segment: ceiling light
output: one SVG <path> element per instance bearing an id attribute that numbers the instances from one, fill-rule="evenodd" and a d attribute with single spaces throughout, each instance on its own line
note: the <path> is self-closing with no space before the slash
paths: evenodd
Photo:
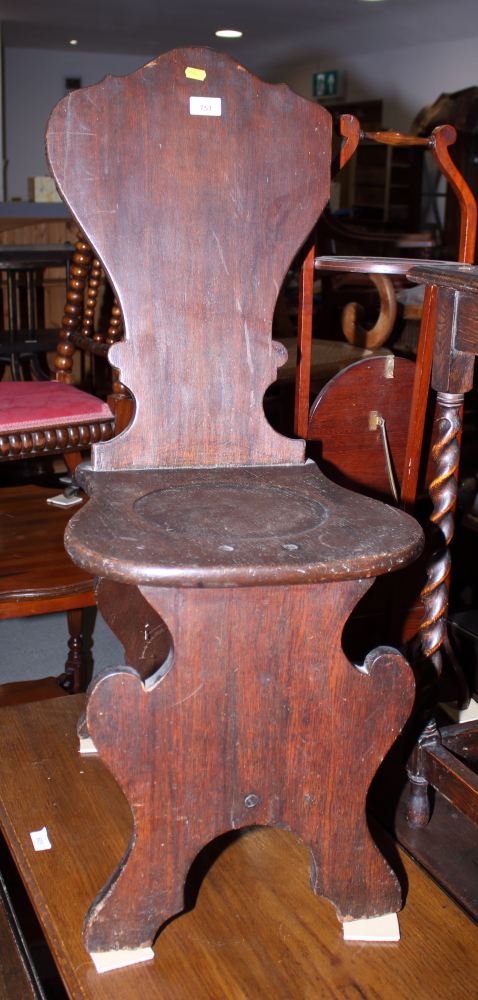
<path id="1" fill-rule="evenodd" d="M 69 44 L 72 45 L 76 45 L 78 44 L 78 40 L 72 39 L 74 40 L 70 40 Z"/>
<path id="2" fill-rule="evenodd" d="M 235 30 L 225 29 L 223 30 L 219 30 L 215 32 L 216 36 L 224 38 L 237 38 L 242 37 L 243 32 Z"/>

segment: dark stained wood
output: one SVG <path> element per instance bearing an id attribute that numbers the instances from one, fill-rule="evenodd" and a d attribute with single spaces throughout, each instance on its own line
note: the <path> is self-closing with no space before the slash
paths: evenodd
<path id="1" fill-rule="evenodd" d="M 450 803 L 439 793 L 434 793 L 430 820 L 427 826 L 420 829 L 411 829 L 406 820 L 407 781 L 402 759 L 403 754 L 397 746 L 387 758 L 373 783 L 369 804 L 374 815 L 393 835 L 399 843 L 432 877 L 448 893 L 455 899 L 474 920 L 478 922 L 478 849 L 476 825 Z"/>
<path id="2" fill-rule="evenodd" d="M 166 625 L 136 587 L 105 579 L 99 579 L 95 588 L 98 603 L 107 623 L 124 647 L 126 664 L 134 668 L 143 680 L 156 671 L 165 661 L 171 649 L 171 635 Z"/>
<path id="3" fill-rule="evenodd" d="M 67 691 L 59 685 L 56 677 L 46 677 L 41 679 L 25 681 L 5 683 L 0 685 L 0 708 L 15 705 L 67 696 Z"/>
<path id="4" fill-rule="evenodd" d="M 407 275 L 408 279 L 412 282 L 422 283 L 474 295 L 478 292 L 478 268 L 469 263 L 435 262 L 416 262 L 410 262 Z"/>
<path id="5" fill-rule="evenodd" d="M 0 567 L 0 619 L 79 607 L 77 596 L 81 595 L 81 607 L 87 607 L 95 604 L 92 576 L 77 567 L 70 559 L 64 549 L 63 535 L 73 510 L 59 508 L 47 503 L 45 498 L 61 494 L 61 490 L 29 485 L 27 486 L 2 488 L 0 492 L 0 536 L 1 544 Z M 36 559 L 32 562 L 32 548 Z"/>
<path id="6" fill-rule="evenodd" d="M 232 469 L 179 469 L 95 474 L 82 465 L 76 478 L 92 495 L 87 511 L 74 515 L 65 534 L 66 549 L 78 564 L 98 576 L 106 576 L 124 583 L 165 586 L 255 586 L 273 584 L 291 584 L 375 576 L 406 565 L 419 555 L 424 540 L 417 522 L 398 511 L 377 505 L 375 501 L 345 491 L 327 480 L 312 461 L 302 466 Z"/>
<path id="7" fill-rule="evenodd" d="M 364 664 L 364 673 L 352 668 L 340 648 L 331 647 L 331 636 L 340 635 L 347 616 L 369 584 L 363 581 L 337 585 L 253 588 L 177 589 L 141 588 L 143 594 L 169 627 L 175 645 L 173 662 L 155 685 L 145 690 L 136 672 L 119 668 L 102 675 L 90 689 L 86 715 L 89 734 L 132 805 L 135 829 L 127 856 L 90 911 L 85 927 L 85 940 L 89 952 L 149 945 L 162 923 L 181 909 L 185 876 L 198 851 L 217 835 L 251 823 L 276 825 L 297 833 L 305 840 L 315 861 L 312 888 L 333 901 L 342 919 L 398 910 L 401 892 L 367 836 L 363 804 L 371 777 L 410 713 L 414 697 L 414 679 L 406 661 L 390 648 L 377 649 Z M 380 690 L 390 706 L 381 728 L 375 709 Z M 332 713 L 336 738 L 330 742 L 327 721 Z M 338 865 L 335 845 L 340 834 L 342 864 Z M 342 877 L 349 864 L 354 866 L 355 879 Z M 118 744 L 130 747 L 125 755 L 118 755 Z M 180 748 L 188 745 L 188 768 Z M 340 779 L 345 765 L 349 776 L 345 783 Z M 276 754 L 279 731 L 281 754 Z M 353 739 L 354 755 L 347 751 Z M 135 732 L 134 745 L 127 735 Z"/>
<path id="8" fill-rule="evenodd" d="M 329 479 L 345 487 L 390 503 L 394 502 L 389 480 L 382 436 L 380 429 L 370 430 L 370 412 L 374 411 L 384 418 L 394 471 L 398 482 L 403 476 L 407 431 L 414 382 L 415 364 L 403 358 L 377 357 L 358 362 L 339 374 L 322 389 L 311 408 L 308 435 L 308 440 L 320 442 L 320 466 Z"/>
<path id="9" fill-rule="evenodd" d="M 469 768 L 450 753 L 445 747 L 438 745 L 428 746 L 426 752 L 423 756 L 423 769 L 426 780 L 457 808 L 476 824 L 478 825 L 478 777 Z"/>
<path id="10" fill-rule="evenodd" d="M 55 379 L 70 384 L 74 384 L 73 361 L 76 346 L 89 353 L 107 358 L 109 347 L 120 339 L 122 332 L 121 312 L 115 298 L 110 319 L 109 327 L 106 335 L 94 331 L 95 312 L 102 275 L 101 264 L 93 255 L 90 245 L 86 242 L 83 234 L 79 231 L 68 284 L 67 297 L 55 362 Z"/>
<path id="11" fill-rule="evenodd" d="M 401 482 L 401 499 L 404 510 L 411 514 L 416 499 L 420 465 L 422 458 L 424 432 L 429 395 L 430 382 L 433 358 L 436 316 L 436 290 L 427 286 L 424 299 L 413 389 L 407 428 L 407 440 Z"/>
<path id="12" fill-rule="evenodd" d="M 29 429 L 22 428 L 16 432 L 12 432 L 0 434 L 0 461 L 16 461 L 20 459 L 52 455 L 65 455 L 65 461 L 68 465 L 68 456 L 76 456 L 76 465 L 82 460 L 79 448 L 86 448 L 95 442 L 106 441 L 112 437 L 114 432 L 114 420 L 95 421 L 91 423 L 73 424 L 62 421 L 60 416 L 57 427 L 41 430 L 33 427 Z"/>
<path id="13" fill-rule="evenodd" d="M 446 727 L 440 731 L 442 745 L 450 751 L 471 761 L 478 760 L 478 728 L 475 721 L 467 723 L 460 723 L 456 725 Z"/>
<path id="14" fill-rule="evenodd" d="M 0 875 L 0 994 L 3 1000 L 44 1000 L 44 995 L 40 991 L 29 961 L 30 957 L 27 952 L 9 908 L 9 901 Z"/>
<path id="15" fill-rule="evenodd" d="M 74 516 L 65 536 L 69 553 L 84 569 L 121 584 L 135 585 L 172 634 L 172 650 L 156 675 L 144 684 L 130 666 L 108 670 L 89 688 L 87 730 L 125 790 L 137 824 L 131 850 L 112 882 L 98 896 L 84 925 L 88 950 L 136 947 L 152 940 L 158 926 L 181 907 L 184 878 L 197 851 L 216 835 L 254 820 L 281 825 L 303 835 L 316 859 L 313 886 L 332 898 L 343 917 L 390 912 L 399 906 L 400 888 L 365 831 L 365 794 L 373 772 L 412 708 L 414 680 L 405 659 L 389 648 L 374 649 L 359 670 L 345 658 L 340 641 L 347 616 L 375 576 L 409 564 L 422 549 L 422 529 L 408 516 L 330 484 L 312 463 L 304 463 L 304 442 L 278 435 L 264 418 L 263 396 L 287 352 L 271 340 L 272 313 L 286 269 L 311 232 L 329 194 L 331 119 L 327 112 L 280 86 L 263 84 L 228 57 L 208 48 L 169 52 L 126 78 L 105 80 L 62 101 L 51 115 L 47 140 L 49 162 L 63 196 L 111 280 L 125 324 L 125 340 L 110 347 L 109 358 L 116 369 L 113 391 L 129 388 L 137 403 L 133 419 L 121 435 L 93 450 L 92 468 L 80 467 L 76 476 L 92 496 L 88 509 Z M 221 116 L 190 115 L 190 99 L 222 98 Z M 184 71 L 195 64 L 206 71 L 204 82 L 191 81 Z M 311 292 L 313 258 L 306 245 L 306 284 Z M 144 607 L 139 607 L 127 629 L 144 623 Z M 310 334 L 310 317 L 304 302 L 303 335 Z M 330 743 L 329 707 L 333 708 L 335 739 Z M 118 136 L 123 130 L 129 138 L 119 151 Z M 132 659 L 139 652 L 128 635 Z M 382 700 L 380 719 L 375 718 L 379 695 Z"/>
<path id="16" fill-rule="evenodd" d="M 190 465 L 201 452 L 201 465 L 291 463 L 302 461 L 303 444 L 277 435 L 263 416 L 262 398 L 284 356 L 273 349 L 270 334 L 275 301 L 289 264 L 310 232 L 329 197 L 331 117 L 326 110 L 297 96 L 285 86 L 264 85 L 229 57 L 211 49 L 184 48 L 164 55 L 122 80 L 123 100 L 113 104 L 117 83 L 110 77 L 91 90 L 76 91 L 59 103 L 51 116 L 47 136 L 48 157 L 63 197 L 112 281 L 125 321 L 125 341 L 110 348 L 109 359 L 121 372 L 121 381 L 142 401 L 127 432 L 93 453 L 94 469 Z M 222 98 L 221 117 L 190 115 L 190 96 Z M 168 418 L 178 405 L 186 369 L 189 373 L 188 406 L 174 424 Z M 185 77 L 185 68 L 200 61 L 207 74 L 203 83 Z M 131 137 L 117 157 L 118 129 Z M 83 184 L 86 161 L 96 183 Z M 149 435 L 150 413 L 155 412 L 156 435 Z M 158 393 L 157 372 L 168 372 Z M 132 281 L 131 260 L 142 262 Z M 177 281 L 178 260 L 184 260 L 181 281 Z M 75 134 L 74 145 L 65 137 Z"/>
<path id="17" fill-rule="evenodd" d="M 68 653 L 64 669 L 58 679 L 68 689 L 76 692 L 84 688 L 86 664 L 83 653 L 82 628 L 82 609 L 96 604 L 92 576 L 74 565 L 66 553 L 63 540 L 64 532 L 72 513 L 71 509 L 59 508 L 47 503 L 47 497 L 58 495 L 63 491 L 31 485 L 19 487 L 9 487 L 0 489 L 0 620 L 57 611 L 67 611 L 69 631 Z M 34 699 L 45 695 L 36 695 L 29 683 L 18 689 L 18 700 L 26 700 L 31 694 Z M 0 705 L 3 696 L 0 689 Z"/>
<path id="18" fill-rule="evenodd" d="M 124 798 L 112 776 L 97 757 L 78 757 L 75 722 L 85 699 L 78 697 L 2 712 L 0 732 L 0 809 L 3 827 L 72 1000 L 159 1000 L 245 1000 L 270 1000 L 271 996 L 297 1000 L 344 1000 L 345 996 L 359 1000 L 426 1000 L 470 1000 L 475 985 L 478 926 L 405 854 L 390 847 L 394 865 L 408 885 L 405 908 L 400 915 L 401 942 L 393 945 L 345 943 L 332 905 L 309 890 L 310 856 L 306 846 L 282 830 L 267 828 L 246 829 L 219 853 L 213 844 L 199 871 L 207 871 L 194 909 L 166 926 L 154 946 L 154 961 L 98 976 L 80 938 L 84 912 L 127 846 L 131 831 L 131 817 Z M 32 849 L 28 832 L 47 824 L 53 850 L 35 854 Z M 18 796 L 19 783 L 26 793 Z"/>
<path id="19" fill-rule="evenodd" d="M 312 242 L 306 254 L 300 273 L 297 342 L 297 361 L 295 391 L 294 432 L 299 438 L 307 438 L 311 371 L 312 328 L 313 324 L 313 293 L 315 244 Z"/>
<path id="20" fill-rule="evenodd" d="M 460 451 L 461 418 L 464 393 L 472 387 L 475 354 L 478 354 L 478 324 L 475 319 L 478 308 L 478 269 L 466 263 L 455 268 L 421 264 L 411 269 L 409 278 L 437 288 L 436 325 L 432 385 L 438 391 L 437 440 L 433 449 L 436 471 L 430 490 L 433 506 L 431 521 L 434 528 L 434 551 L 428 565 L 428 581 L 422 593 L 425 614 L 419 633 L 424 661 L 422 668 L 424 680 L 420 694 L 423 730 L 408 762 L 408 772 L 411 784 L 407 807 L 407 820 L 413 828 L 425 826 L 429 818 L 428 782 L 478 824 L 478 778 L 442 745 L 433 712 L 434 679 L 441 671 L 441 645 L 444 639 L 448 606 L 447 580 L 451 567 L 450 544 L 454 531 L 454 512 L 457 496 L 457 480 Z M 457 340 L 463 324 L 460 307 L 463 296 L 467 300 L 464 315 L 470 353 L 464 353 L 457 348 Z M 475 309 L 469 298 L 475 292 Z M 472 336 L 473 330 L 477 331 L 475 341 Z"/>

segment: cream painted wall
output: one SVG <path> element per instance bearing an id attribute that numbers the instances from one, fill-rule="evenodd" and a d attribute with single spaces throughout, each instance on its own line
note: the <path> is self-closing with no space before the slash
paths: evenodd
<path id="1" fill-rule="evenodd" d="M 384 102 L 384 126 L 393 130 L 407 131 L 415 115 L 424 105 L 432 102 L 443 92 L 452 92 L 478 84 L 478 37 L 466 39 L 401 48 L 386 48 L 382 51 L 350 56 L 345 59 L 318 56 L 316 60 L 290 65 L 274 72 L 268 79 L 275 82 L 285 82 L 303 96 L 312 97 L 312 73 L 319 70 L 344 69 L 347 75 L 346 100 L 382 98 Z"/>
<path id="2" fill-rule="evenodd" d="M 318 55 L 316 59 L 297 60 L 295 64 L 271 69 L 267 77 L 270 82 L 286 82 L 300 94 L 311 98 L 312 72 L 324 69 L 345 69 L 347 76 L 347 99 L 383 98 L 384 102 L 384 125 L 392 129 L 407 131 L 416 113 L 424 104 L 434 101 L 441 92 L 458 90 L 478 83 L 478 37 L 460 40 L 399 48 L 388 47 L 379 52 L 353 55 L 343 59 Z M 50 112 L 64 92 L 64 77 L 81 75 L 84 86 L 98 82 L 105 74 L 126 75 L 145 63 L 153 56 L 141 56 L 50 50 L 6 48 L 4 60 L 5 102 L 5 155 L 8 161 L 6 173 L 8 198 L 19 196 L 27 200 L 27 177 L 47 173 L 44 151 L 44 132 Z"/>
<path id="3" fill-rule="evenodd" d="M 18 197 L 27 200 L 27 177 L 48 174 L 44 150 L 44 137 L 47 121 L 54 106 L 64 95 L 64 77 L 81 77 L 83 86 L 93 85 L 101 80 L 106 74 L 125 75 L 132 72 L 149 61 L 153 56 L 90 53 L 73 50 L 69 51 L 13 48 L 4 49 L 5 113 L 5 156 L 7 160 L 6 175 L 7 198 Z"/>

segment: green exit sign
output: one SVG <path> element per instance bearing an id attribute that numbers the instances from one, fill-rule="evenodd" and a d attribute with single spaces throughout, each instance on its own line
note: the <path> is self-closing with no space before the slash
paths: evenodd
<path id="1" fill-rule="evenodd" d="M 319 98 L 329 98 L 338 96 L 339 92 L 339 71 L 325 71 L 313 73 L 313 96 Z"/>

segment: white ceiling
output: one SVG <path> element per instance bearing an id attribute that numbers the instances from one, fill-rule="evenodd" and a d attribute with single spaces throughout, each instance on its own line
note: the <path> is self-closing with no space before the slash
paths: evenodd
<path id="1" fill-rule="evenodd" d="M 2 0 L 0 7 L 3 42 L 6 46 L 58 49 L 68 49 L 71 37 L 78 39 L 77 51 L 158 54 L 183 45 L 209 45 L 228 52 L 256 74 L 267 75 L 281 65 L 309 58 L 346 55 L 432 42 L 478 36 L 478 0 L 384 0 L 378 3 L 358 0 L 195 0 Z M 233 27 L 243 31 L 243 38 L 235 41 L 215 38 L 215 30 Z"/>

